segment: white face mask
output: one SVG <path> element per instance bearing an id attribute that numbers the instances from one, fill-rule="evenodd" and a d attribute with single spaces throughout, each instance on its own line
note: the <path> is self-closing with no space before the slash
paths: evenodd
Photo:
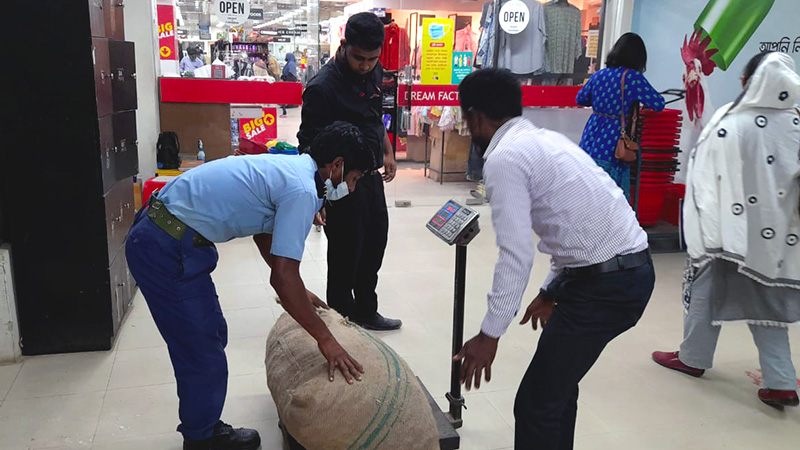
<path id="1" fill-rule="evenodd" d="M 336 201 L 341 199 L 345 197 L 349 194 L 349 189 L 347 184 L 344 180 L 344 164 L 342 164 L 342 181 L 335 188 L 330 177 L 325 181 L 326 188 L 327 192 L 327 201 Z"/>

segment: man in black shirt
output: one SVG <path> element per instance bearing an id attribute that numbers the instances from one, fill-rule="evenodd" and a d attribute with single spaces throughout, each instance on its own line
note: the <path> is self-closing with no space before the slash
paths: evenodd
<path id="1" fill-rule="evenodd" d="M 357 188 L 343 199 L 326 205 L 324 213 L 320 218 L 328 238 L 328 274 L 327 301 L 332 308 L 365 328 L 373 330 L 393 330 L 401 327 L 402 321 L 385 318 L 377 312 L 377 295 L 375 291 L 387 242 L 388 230 L 388 216 L 383 183 L 392 181 L 396 172 L 393 150 L 382 120 L 382 87 L 383 70 L 378 61 L 384 38 L 384 28 L 377 16 L 371 13 L 360 13 L 351 17 L 346 25 L 345 36 L 334 60 L 324 66 L 308 85 L 303 95 L 302 121 L 298 135 L 301 152 L 305 151 L 319 132 L 332 123 L 339 120 L 352 123 L 359 128 L 368 146 L 375 155 L 376 165 L 373 171 L 358 181 Z M 377 171 L 380 167 L 384 168 L 383 175 Z"/>

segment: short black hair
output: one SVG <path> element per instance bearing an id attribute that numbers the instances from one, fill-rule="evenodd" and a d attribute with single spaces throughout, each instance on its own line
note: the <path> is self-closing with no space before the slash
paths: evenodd
<path id="1" fill-rule="evenodd" d="M 366 172 L 375 168 L 376 164 L 375 157 L 367 147 L 362 134 L 356 126 L 344 121 L 336 121 L 322 130 L 313 141 L 309 152 L 319 167 L 332 162 L 339 157 L 343 158 L 346 171 L 356 170 Z"/>
<path id="2" fill-rule="evenodd" d="M 770 51 L 766 51 L 757 54 L 749 60 L 744 69 L 742 76 L 746 84 L 754 74 L 757 69 L 763 60 L 772 52 Z"/>
<path id="3" fill-rule="evenodd" d="M 460 84 L 458 89 L 461 106 L 464 111 L 472 109 L 484 112 L 489 119 L 500 120 L 522 116 L 522 94 L 519 81 L 508 70 L 491 68 L 476 71 L 467 76 Z"/>
<path id="4" fill-rule="evenodd" d="M 383 44 L 385 35 L 384 26 L 380 19 L 374 13 L 366 12 L 361 12 L 350 17 L 346 25 L 345 32 L 345 40 L 347 44 L 364 50 L 371 51 L 381 48 Z"/>
<path id="5" fill-rule="evenodd" d="M 628 32 L 622 35 L 614 46 L 606 59 L 606 66 L 610 68 L 621 67 L 638 71 L 642 73 L 646 71 L 647 61 L 647 52 L 645 44 L 641 37 L 637 34 Z"/>

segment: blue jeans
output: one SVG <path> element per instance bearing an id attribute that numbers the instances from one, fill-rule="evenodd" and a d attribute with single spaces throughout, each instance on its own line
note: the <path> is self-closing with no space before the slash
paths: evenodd
<path id="1" fill-rule="evenodd" d="M 543 329 L 535 355 L 521 383 L 515 402 L 515 450 L 572 450 L 576 419 L 579 382 L 591 368 L 609 342 L 635 325 L 641 317 L 649 300 L 654 287 L 655 275 L 652 262 L 636 268 L 601 274 L 585 276 L 561 274 L 552 281 L 546 290 L 557 302 L 551 318 Z"/>
<path id="2" fill-rule="evenodd" d="M 226 396 L 228 371 L 225 349 L 227 342 L 227 327 L 210 274 L 216 267 L 218 256 L 215 246 L 195 247 L 193 243 L 194 230 L 188 229 L 180 241 L 172 237 L 155 224 L 150 218 L 139 212 L 127 240 L 126 254 L 129 267 L 143 294 L 159 331 L 167 344 L 177 383 L 180 423 L 178 430 L 185 438 L 200 440 L 210 438 L 220 418 Z"/>

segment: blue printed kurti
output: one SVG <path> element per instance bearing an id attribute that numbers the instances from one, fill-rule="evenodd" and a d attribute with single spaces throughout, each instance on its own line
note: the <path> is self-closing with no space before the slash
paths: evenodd
<path id="1" fill-rule="evenodd" d="M 623 110 L 621 87 L 621 76 L 627 69 L 619 67 L 603 69 L 594 74 L 579 92 L 575 101 L 580 105 L 592 107 L 594 112 L 613 117 L 605 117 L 595 114 L 591 116 L 584 130 L 580 145 L 615 181 L 623 190 L 626 196 L 630 198 L 630 166 L 616 159 L 615 154 L 616 146 L 621 134 L 620 116 Z M 625 81 L 625 96 L 624 112 L 630 112 L 633 103 L 638 100 L 641 105 L 657 111 L 664 110 L 665 100 L 650 84 L 640 72 L 629 69 Z"/>

